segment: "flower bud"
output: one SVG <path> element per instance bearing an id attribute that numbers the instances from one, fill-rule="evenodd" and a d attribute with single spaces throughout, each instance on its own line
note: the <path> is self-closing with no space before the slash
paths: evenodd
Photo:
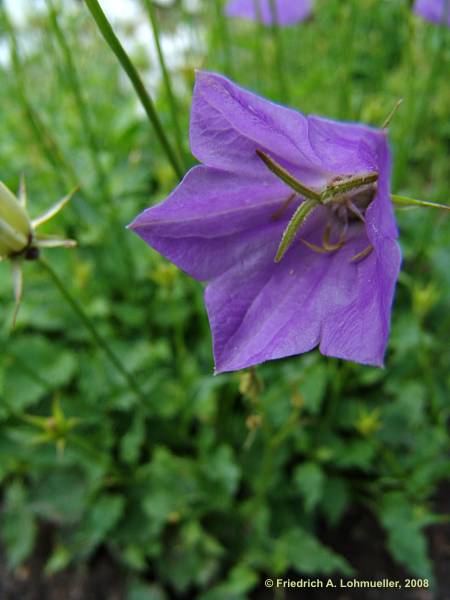
<path id="1" fill-rule="evenodd" d="M 32 228 L 26 212 L 12 192 L 0 181 L 0 257 L 7 257 L 21 252 L 29 245 L 32 234 Z"/>

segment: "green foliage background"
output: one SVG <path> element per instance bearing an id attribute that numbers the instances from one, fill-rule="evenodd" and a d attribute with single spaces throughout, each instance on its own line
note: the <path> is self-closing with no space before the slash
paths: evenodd
<path id="1" fill-rule="evenodd" d="M 416 210 L 398 212 L 404 263 L 396 297 L 386 369 L 380 370 L 321 357 L 318 352 L 261 366 L 254 372 L 213 376 L 210 335 L 202 300 L 202 286 L 169 264 L 123 228 L 140 210 L 164 198 L 177 183 L 148 122 L 137 108 L 137 99 L 82 3 L 66 2 L 56 10 L 64 44 L 47 13 L 30 2 L 28 20 L 13 31 L 2 14 L 1 44 L 17 48 L 14 61 L 0 68 L 0 177 L 16 191 L 21 172 L 26 174 L 31 214 L 36 216 L 78 182 L 82 188 L 69 208 L 47 227 L 48 233 L 63 232 L 79 241 L 79 249 L 47 251 L 46 257 L 145 392 L 146 400 L 139 402 L 63 300 L 38 262 L 25 265 L 26 294 L 16 329 L 11 332 L 12 297 L 8 263 L 0 263 L 1 356 L 0 369 L 0 480 L 3 492 L 1 531 L 11 568 L 17 567 L 33 550 L 39 522 L 55 525 L 48 573 L 88 559 L 103 545 L 130 571 L 130 598 L 161 599 L 195 589 L 199 600 L 244 600 L 266 575 L 277 576 L 292 570 L 306 575 L 355 574 L 348 561 L 323 544 L 316 534 L 321 521 L 335 527 L 352 505 L 374 513 L 386 531 L 389 553 L 413 575 L 433 578 L 423 527 L 444 517 L 435 514 L 432 500 L 439 483 L 449 476 L 449 351 L 450 316 L 449 221 L 444 213 Z M 290 91 L 290 104 L 305 112 L 380 125 L 399 96 L 405 100 L 390 129 L 395 158 L 394 191 L 439 202 L 448 199 L 450 126 L 449 32 L 413 17 L 409 1 L 372 0 L 318 0 L 314 20 L 282 31 L 285 56 L 282 69 Z M 184 139 L 186 165 L 195 163 L 188 155 L 188 123 L 194 67 L 228 72 L 237 82 L 277 101 L 280 96 L 272 35 L 251 24 L 220 19 L 214 2 L 204 2 L 199 13 L 188 13 L 180 3 L 157 12 L 161 32 L 178 37 L 180 24 L 190 37 L 181 66 L 172 70 Z M 163 85 L 151 89 L 168 135 L 174 140 L 174 131 Z M 154 67 L 145 43 L 132 54 L 141 72 Z M 119 36 L 132 38 L 137 22 L 118 29 Z"/>

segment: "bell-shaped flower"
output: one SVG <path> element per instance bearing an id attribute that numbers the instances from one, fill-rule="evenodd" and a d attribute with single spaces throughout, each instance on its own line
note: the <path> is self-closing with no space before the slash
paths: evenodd
<path id="1" fill-rule="evenodd" d="M 0 181 L 0 261 L 7 259 L 11 261 L 15 304 L 13 323 L 15 323 L 23 292 L 23 278 L 21 264 L 23 260 L 33 260 L 38 258 L 40 248 L 63 247 L 72 247 L 77 244 L 72 240 L 62 239 L 58 236 L 44 236 L 36 232 L 38 228 L 58 214 L 71 198 L 76 190 L 74 190 L 42 215 L 34 219 L 30 218 L 27 212 L 27 194 L 24 180 L 22 180 L 17 198 L 5 184 Z"/>
<path id="2" fill-rule="evenodd" d="M 272 0 L 230 0 L 225 9 L 227 16 L 257 21 L 259 21 L 266 25 L 271 25 L 274 21 L 274 16 L 279 26 L 288 26 L 305 20 L 311 15 L 313 6 L 313 0 L 274 0 L 274 6 L 271 5 Z"/>
<path id="3" fill-rule="evenodd" d="M 304 353 L 318 346 L 323 354 L 371 365 L 382 365 L 389 333 L 391 307 L 401 259 L 390 193 L 391 161 L 386 130 L 308 116 L 266 100 L 213 73 L 198 72 L 192 106 L 190 139 L 193 155 L 204 164 L 193 168 L 165 201 L 145 211 L 129 226 L 151 246 L 193 277 L 208 282 L 205 297 L 213 338 L 216 372 L 242 369 L 269 360 Z"/>
<path id="4" fill-rule="evenodd" d="M 423 18 L 431 22 L 438 24 L 445 24 L 450 27 L 450 0 L 416 0 L 414 7 L 414 12 Z"/>

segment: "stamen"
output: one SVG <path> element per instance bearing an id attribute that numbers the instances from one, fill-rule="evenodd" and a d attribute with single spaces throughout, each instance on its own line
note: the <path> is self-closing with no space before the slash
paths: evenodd
<path id="1" fill-rule="evenodd" d="M 311 250 L 317 253 L 322 254 L 328 254 L 332 251 L 326 249 L 325 247 L 322 247 L 308 241 L 302 238 L 301 242 Z"/>
<path id="2" fill-rule="evenodd" d="M 345 244 L 347 229 L 346 225 L 340 233 L 339 240 L 335 243 L 331 243 L 330 239 L 331 233 L 331 226 L 329 223 L 324 230 L 323 239 L 323 246 L 325 250 L 329 252 L 333 252 L 341 248 Z"/>
<path id="3" fill-rule="evenodd" d="M 371 245 L 368 246 L 362 251 L 353 256 L 350 260 L 351 263 L 355 263 L 361 261 L 367 257 L 372 253 L 373 249 L 373 245 L 369 244 Z"/>
<path id="4" fill-rule="evenodd" d="M 295 199 L 296 195 L 295 193 L 292 193 L 286 200 L 279 209 L 278 209 L 272 214 L 271 219 L 272 221 L 276 221 L 282 218 L 294 199 Z"/>
<path id="5" fill-rule="evenodd" d="M 275 258 L 275 262 L 279 263 L 294 240 L 297 233 L 302 224 L 304 223 L 307 218 L 320 204 L 320 201 L 309 199 L 300 204 L 286 228 L 284 232 L 278 249 Z"/>
<path id="6" fill-rule="evenodd" d="M 363 214 L 362 213 L 350 199 L 347 203 L 347 205 L 348 209 L 356 216 L 365 224 L 365 218 Z"/>

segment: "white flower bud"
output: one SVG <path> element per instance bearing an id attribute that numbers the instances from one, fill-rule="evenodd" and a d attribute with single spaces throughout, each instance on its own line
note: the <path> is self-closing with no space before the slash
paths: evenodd
<path id="1" fill-rule="evenodd" d="M 0 181 L 0 257 L 8 257 L 21 252 L 29 245 L 32 234 L 32 226 L 25 210 L 21 205 L 13 193 Z"/>

